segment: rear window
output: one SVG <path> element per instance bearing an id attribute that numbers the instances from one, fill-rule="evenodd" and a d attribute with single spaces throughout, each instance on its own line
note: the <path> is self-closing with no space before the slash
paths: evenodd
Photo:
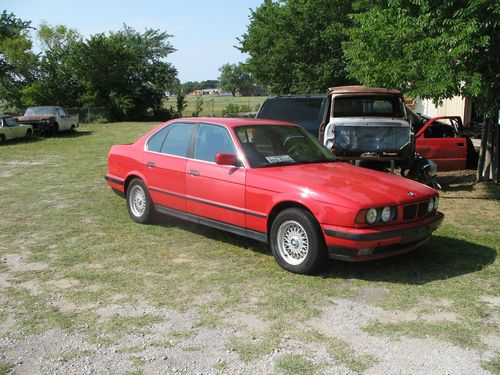
<path id="1" fill-rule="evenodd" d="M 368 96 L 342 96 L 334 98 L 333 107 L 333 117 L 367 117 L 371 116 L 386 117 L 396 117 L 400 118 L 404 117 L 403 103 L 400 97 L 396 96 L 377 96 L 372 95 Z"/>
<path id="2" fill-rule="evenodd" d="M 258 118 L 270 119 L 291 122 L 321 121 L 321 110 L 323 102 L 327 98 L 281 98 L 268 100 L 264 103 L 258 116 Z"/>

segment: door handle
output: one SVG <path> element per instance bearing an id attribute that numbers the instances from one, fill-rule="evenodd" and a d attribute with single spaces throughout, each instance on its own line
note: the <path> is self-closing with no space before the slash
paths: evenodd
<path id="1" fill-rule="evenodd" d="M 200 174 L 200 172 L 196 170 L 188 170 L 188 174 L 189 174 L 193 176 L 199 176 Z"/>
<path id="2" fill-rule="evenodd" d="M 153 162 L 147 162 L 147 166 L 152 168 L 156 166 L 157 165 Z"/>
<path id="3" fill-rule="evenodd" d="M 458 143 L 457 146 L 462 147 L 466 146 L 465 145 L 464 143 Z"/>

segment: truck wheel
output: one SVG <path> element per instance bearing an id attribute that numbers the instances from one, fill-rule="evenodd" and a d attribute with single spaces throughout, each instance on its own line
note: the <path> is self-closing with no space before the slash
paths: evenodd
<path id="1" fill-rule="evenodd" d="M 326 247 L 322 232 L 317 222 L 312 214 L 305 210 L 297 208 L 290 208 L 284 210 L 278 214 L 271 226 L 270 237 L 271 250 L 276 260 L 280 266 L 289 271 L 302 274 L 310 274 L 316 271 L 323 262 L 324 265 L 326 258 Z"/>
<path id="2" fill-rule="evenodd" d="M 70 132 L 73 133 L 77 130 L 76 129 L 75 125 L 71 125 Z"/>
<path id="3" fill-rule="evenodd" d="M 27 138 L 31 138 L 32 136 L 32 131 L 31 129 L 27 129 L 25 137 Z"/>
<path id="4" fill-rule="evenodd" d="M 0 135 L 0 144 L 6 143 L 5 142 L 6 140 L 5 135 L 1 134 Z"/>

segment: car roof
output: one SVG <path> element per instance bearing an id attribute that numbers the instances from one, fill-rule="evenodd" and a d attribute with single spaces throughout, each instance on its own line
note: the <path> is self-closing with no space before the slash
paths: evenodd
<path id="1" fill-rule="evenodd" d="M 383 94 L 381 93 L 390 94 L 400 94 L 401 92 L 395 89 L 389 89 L 374 87 L 358 86 L 342 86 L 332 87 L 328 89 L 331 94 L 350 93 L 374 93 Z"/>
<path id="2" fill-rule="evenodd" d="M 174 122 L 180 122 L 184 121 L 195 122 L 200 122 L 214 124 L 224 125 L 228 127 L 235 127 L 249 125 L 281 125 L 298 126 L 298 125 L 287 122 L 275 120 L 260 119 L 248 118 L 225 118 L 203 117 L 193 117 L 189 118 L 179 118 L 171 121 Z"/>

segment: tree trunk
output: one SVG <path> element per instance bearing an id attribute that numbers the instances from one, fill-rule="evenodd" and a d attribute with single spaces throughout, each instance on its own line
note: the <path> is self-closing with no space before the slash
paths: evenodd
<path id="1" fill-rule="evenodd" d="M 492 118 L 487 118 L 484 125 L 482 132 L 481 146 L 480 150 L 476 180 L 478 181 L 493 181 L 499 184 L 499 154 L 498 152 L 500 147 L 499 142 L 499 137 L 500 127 L 497 113 L 496 119 Z"/>

